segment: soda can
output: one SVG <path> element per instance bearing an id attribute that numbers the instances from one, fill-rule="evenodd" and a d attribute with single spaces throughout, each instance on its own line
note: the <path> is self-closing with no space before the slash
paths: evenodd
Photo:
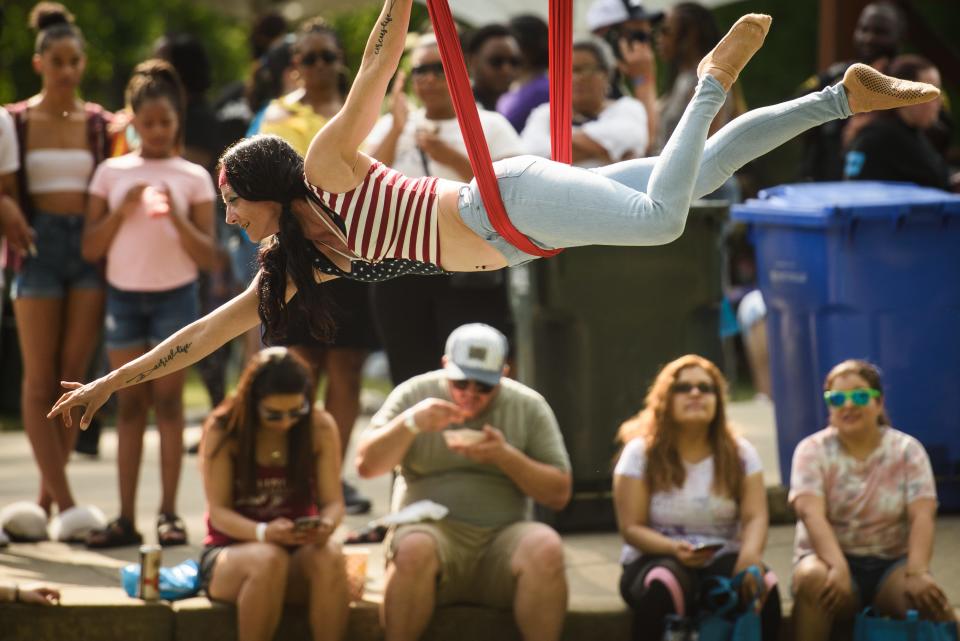
<path id="1" fill-rule="evenodd" d="M 148 602 L 160 600 L 159 583 L 159 572 L 161 564 L 161 547 L 158 545 L 144 545 L 139 548 L 140 556 L 140 575 L 138 587 L 138 597 L 143 600 Z"/>

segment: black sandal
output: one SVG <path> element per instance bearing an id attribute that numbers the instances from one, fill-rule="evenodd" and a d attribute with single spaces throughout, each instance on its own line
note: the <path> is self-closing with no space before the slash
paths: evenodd
<path id="1" fill-rule="evenodd" d="M 178 515 L 171 513 L 159 513 L 157 523 L 157 542 L 163 547 L 177 546 L 187 544 L 187 534 L 185 525 L 183 521 Z"/>
<path id="2" fill-rule="evenodd" d="M 134 524 L 129 520 L 123 517 L 118 517 L 108 523 L 106 527 L 90 532 L 85 540 L 86 547 L 93 549 L 102 549 L 138 545 L 142 544 L 143 540 L 142 536 L 135 528 Z"/>

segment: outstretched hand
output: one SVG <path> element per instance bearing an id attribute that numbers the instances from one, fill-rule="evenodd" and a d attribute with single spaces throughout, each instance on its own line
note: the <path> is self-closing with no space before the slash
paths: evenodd
<path id="1" fill-rule="evenodd" d="M 101 378 L 86 384 L 77 382 L 61 381 L 61 386 L 71 391 L 64 393 L 58 400 L 47 415 L 48 420 L 60 414 L 66 428 L 72 427 L 72 418 L 71 413 L 74 408 L 83 407 L 84 409 L 79 425 L 81 430 L 86 430 L 89 426 L 96 411 L 106 402 L 110 395 L 110 390 L 105 389 L 105 384 Z"/>

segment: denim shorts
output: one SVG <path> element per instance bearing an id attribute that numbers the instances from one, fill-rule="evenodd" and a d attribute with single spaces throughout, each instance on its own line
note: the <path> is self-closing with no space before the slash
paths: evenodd
<path id="1" fill-rule="evenodd" d="M 81 241 L 85 217 L 81 214 L 52 214 L 36 210 L 29 221 L 35 232 L 36 256 L 27 255 L 12 283 L 11 298 L 64 298 L 71 289 L 103 289 L 104 281 L 99 266 L 84 260 L 81 255 Z"/>
<path id="2" fill-rule="evenodd" d="M 850 571 L 852 581 L 854 588 L 859 595 L 861 608 L 873 605 L 875 599 L 883 583 L 893 570 L 906 563 L 906 556 L 890 559 L 873 556 L 867 556 L 845 555 Z"/>
<path id="3" fill-rule="evenodd" d="M 509 266 L 518 266 L 532 261 L 540 257 L 528 254 L 515 247 L 495 230 L 482 201 L 476 178 L 467 185 L 460 188 L 458 206 L 462 220 L 469 228 L 501 253 L 507 260 Z M 494 168 L 502 194 L 504 190 L 506 179 L 521 176 L 538 158 L 531 156 L 520 156 L 494 162 Z M 539 244 L 535 240 L 531 238 L 532 243 Z"/>
<path id="4" fill-rule="evenodd" d="M 174 289 L 154 292 L 124 291 L 108 286 L 106 303 L 105 340 L 107 349 L 125 349 L 135 347 L 152 348 L 199 317 L 199 306 L 196 281 Z"/>

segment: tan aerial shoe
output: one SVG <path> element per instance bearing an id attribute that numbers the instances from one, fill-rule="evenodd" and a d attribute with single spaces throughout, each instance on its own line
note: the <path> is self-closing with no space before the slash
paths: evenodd
<path id="1" fill-rule="evenodd" d="M 746 14 L 740 18 L 714 48 L 703 59 L 699 64 L 697 70 L 698 78 L 708 73 L 716 78 L 721 84 L 725 91 L 729 91 L 744 66 L 762 45 L 773 18 L 764 14 Z"/>
<path id="2" fill-rule="evenodd" d="M 928 83 L 904 80 L 885 75 L 866 64 L 856 63 L 848 68 L 842 81 L 852 113 L 859 113 L 900 107 L 927 102 L 940 95 L 940 89 Z"/>

